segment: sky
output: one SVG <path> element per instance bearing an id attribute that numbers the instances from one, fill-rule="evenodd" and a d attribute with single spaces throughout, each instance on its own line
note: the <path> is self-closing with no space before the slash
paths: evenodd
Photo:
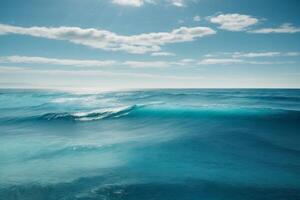
<path id="1" fill-rule="evenodd" d="M 0 5 L 0 88 L 43 88 L 62 89 L 105 90 L 135 88 L 300 88 L 300 0 L 155 0 L 25 0 L 1 0 Z"/>

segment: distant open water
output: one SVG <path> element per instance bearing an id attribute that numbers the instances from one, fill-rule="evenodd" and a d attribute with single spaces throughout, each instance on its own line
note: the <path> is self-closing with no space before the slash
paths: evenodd
<path id="1" fill-rule="evenodd" d="M 300 90 L 278 90 L 182 89 L 107 92 L 95 94 L 80 94 L 52 91 L 30 90 L 9 90 L 1 89 L 0 94 L 0 200 L 16 199 L 41 200 L 91 200 L 95 199 L 112 200 L 197 200 L 220 199 L 224 200 L 289 199 L 293 200 L 300 199 Z"/>

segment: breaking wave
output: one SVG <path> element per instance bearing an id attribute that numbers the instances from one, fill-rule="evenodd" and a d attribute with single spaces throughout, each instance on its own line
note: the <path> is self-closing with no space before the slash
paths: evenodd
<path id="1" fill-rule="evenodd" d="M 62 120 L 81 121 L 91 121 L 103 119 L 112 118 L 116 118 L 127 115 L 129 113 L 133 110 L 137 108 L 139 106 L 134 105 L 133 106 L 123 107 L 114 108 L 110 109 L 94 110 L 90 112 L 80 112 L 72 114 L 68 113 L 48 113 L 37 117 L 37 119 L 50 121 L 55 120 Z"/>

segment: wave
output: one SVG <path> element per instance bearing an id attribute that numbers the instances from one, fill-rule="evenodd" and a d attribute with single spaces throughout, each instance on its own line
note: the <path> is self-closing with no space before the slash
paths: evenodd
<path id="1" fill-rule="evenodd" d="M 37 117 L 37 119 L 50 121 L 59 120 L 79 121 L 91 121 L 109 118 L 117 118 L 126 115 L 132 111 L 133 110 L 137 108 L 137 104 L 132 106 L 127 106 L 115 108 L 111 108 L 98 110 L 94 110 L 89 112 L 81 112 L 70 114 L 72 113 L 48 113 Z"/>
<path id="2" fill-rule="evenodd" d="M 140 119 L 144 117 L 165 118 L 163 119 L 174 118 L 189 118 L 196 119 L 200 117 L 202 118 L 211 117 L 253 117 L 257 118 L 261 117 L 265 117 L 300 120 L 300 111 L 296 110 L 267 108 L 243 107 L 235 107 L 217 106 L 213 107 L 209 106 L 195 107 L 188 107 L 172 106 L 151 104 L 145 105 L 147 104 L 142 105 L 134 104 L 136 105 L 94 110 L 87 112 L 76 112 L 72 113 L 66 112 L 60 112 L 48 113 L 36 116 L 27 117 L 10 119 L 0 119 L 0 121 L 10 121 L 14 122 L 27 121 L 61 121 L 80 122 L 84 122 L 108 119 L 112 119 L 126 117 L 136 118 Z"/>

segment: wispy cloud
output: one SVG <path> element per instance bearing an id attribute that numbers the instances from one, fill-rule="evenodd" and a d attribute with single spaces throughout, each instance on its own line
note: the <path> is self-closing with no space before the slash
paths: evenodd
<path id="1" fill-rule="evenodd" d="M 185 6 L 184 1 L 185 0 L 168 0 L 172 3 L 171 4 L 177 7 L 181 7 Z"/>
<path id="2" fill-rule="evenodd" d="M 249 33 L 257 33 L 261 34 L 276 33 L 299 33 L 300 31 L 300 27 L 296 27 L 289 23 L 285 23 L 278 27 L 274 28 L 265 28 L 249 31 Z"/>
<path id="3" fill-rule="evenodd" d="M 212 23 L 218 24 L 220 25 L 219 28 L 222 29 L 232 31 L 243 31 L 247 29 L 249 27 L 258 23 L 259 21 L 258 19 L 253 17 L 249 15 L 246 15 L 234 13 L 235 14 L 220 14 L 216 16 L 208 17 L 208 20 Z"/>
<path id="4" fill-rule="evenodd" d="M 164 61 L 126 61 L 122 64 L 124 65 L 135 68 L 160 68 L 169 67 L 171 63 Z"/>
<path id="5" fill-rule="evenodd" d="M 112 3 L 122 6 L 140 7 L 146 4 L 156 4 L 160 2 L 159 0 L 111 0 Z M 167 3 L 177 7 L 184 7 L 185 5 L 185 0 L 164 0 L 163 3 Z"/>
<path id="6" fill-rule="evenodd" d="M 236 58 L 240 58 L 244 57 L 249 58 L 264 57 L 273 57 L 281 55 L 281 53 L 279 52 L 250 52 L 246 53 L 242 52 L 234 52 L 232 55 L 232 57 Z"/>
<path id="7" fill-rule="evenodd" d="M 264 51 L 266 52 L 222 52 L 211 54 L 207 54 L 202 57 L 204 58 L 197 63 L 200 65 L 228 65 L 241 64 L 262 65 L 270 65 L 291 64 L 295 63 L 294 61 L 290 61 L 290 60 L 286 61 L 262 60 L 262 58 L 279 57 L 296 56 L 300 56 L 300 52 L 270 52 Z"/>
<path id="8" fill-rule="evenodd" d="M 0 57 L 0 63 L 9 64 L 32 64 L 37 65 L 60 66 L 85 67 L 94 68 L 92 67 L 103 68 L 111 67 L 118 68 L 162 68 L 184 66 L 194 67 L 198 65 L 211 65 L 246 64 L 258 65 L 281 64 L 291 64 L 295 62 L 291 61 L 272 61 L 252 60 L 255 58 L 269 57 L 280 56 L 300 56 L 300 52 L 289 52 L 285 53 L 281 52 L 252 52 L 247 53 L 239 52 L 235 52 L 231 53 L 224 53 L 204 55 L 200 61 L 195 59 L 188 59 L 188 58 L 179 60 L 167 61 L 162 60 L 146 61 L 127 60 L 123 61 L 113 60 L 88 60 L 70 59 L 52 58 L 32 56 L 19 56 L 17 55 Z"/>
<path id="9" fill-rule="evenodd" d="M 154 52 L 150 54 L 153 56 L 173 56 L 176 54 L 169 52 Z"/>
<path id="10" fill-rule="evenodd" d="M 185 59 L 180 60 L 180 62 L 185 63 L 192 63 L 197 61 L 194 59 L 187 58 Z"/>
<path id="11" fill-rule="evenodd" d="M 197 64 L 202 65 L 214 65 L 218 64 L 222 65 L 235 64 L 243 63 L 243 60 L 239 59 L 225 58 L 206 58 L 208 59 L 203 59 Z"/>
<path id="12" fill-rule="evenodd" d="M 4 73 L 15 72 L 19 72 L 27 70 L 21 67 L 7 66 L 0 66 L 0 72 Z"/>
<path id="13" fill-rule="evenodd" d="M 300 52 L 288 52 L 270 51 L 262 51 L 258 52 L 221 52 L 213 54 L 207 54 L 203 56 L 207 58 L 212 58 L 223 57 L 225 56 L 231 58 L 247 58 L 272 57 L 277 57 L 296 56 L 300 56 Z"/>
<path id="14" fill-rule="evenodd" d="M 39 57 L 33 56 L 35 57 L 14 55 L 12 56 L 8 56 L 0 57 L 0 63 L 4 63 L 9 64 L 11 63 L 16 64 L 29 64 L 50 65 L 63 66 L 86 67 L 120 67 L 143 68 L 161 68 L 187 65 L 188 63 L 187 62 L 179 61 L 164 61 L 160 60 L 150 61 L 139 61 L 129 60 L 125 61 L 109 60 L 89 60 L 67 59 L 51 58 L 43 57 Z"/>
<path id="15" fill-rule="evenodd" d="M 76 66 L 85 67 L 89 67 L 93 66 L 94 67 L 99 67 L 112 66 L 118 64 L 116 61 L 112 60 L 87 60 L 67 59 L 50 58 L 42 57 L 35 57 L 21 56 L 16 55 L 12 56 L 0 57 L 0 63 L 13 63 L 32 64 L 44 64 L 57 65 Z"/>
<path id="16" fill-rule="evenodd" d="M 242 64 L 259 65 L 275 65 L 288 64 L 292 64 L 296 62 L 290 61 L 263 61 L 249 60 L 233 58 L 206 58 L 201 60 L 197 63 L 200 65 L 229 65 Z"/>
<path id="17" fill-rule="evenodd" d="M 287 56 L 300 56 L 300 52 L 288 52 L 284 54 Z"/>
<path id="18" fill-rule="evenodd" d="M 201 21 L 201 17 L 198 15 L 197 15 L 193 17 L 193 20 L 197 22 Z"/>
<path id="19" fill-rule="evenodd" d="M 0 67 L 0 72 L 3 73 L 10 73 L 33 74 L 37 74 L 54 75 L 75 76 L 88 76 L 88 77 L 92 76 L 113 77 L 128 77 L 139 78 L 170 79 L 182 80 L 187 79 L 196 79 L 194 80 L 200 79 L 204 79 L 202 78 L 204 77 L 195 75 L 191 76 L 171 75 L 162 75 L 150 73 L 146 73 L 126 72 L 111 72 L 100 70 L 60 70 L 54 69 L 50 70 L 46 69 L 45 70 L 41 69 L 34 69 L 23 67 L 1 66 Z"/>
<path id="20" fill-rule="evenodd" d="M 51 27 L 27 27 L 13 26 L 4 24 L 0 24 L 0 34 L 15 34 L 59 40 L 63 40 L 78 44 L 109 51 L 122 51 L 135 54 L 142 54 L 152 52 L 160 52 L 163 45 L 174 43 L 193 41 L 194 40 L 206 36 L 215 34 L 217 32 L 208 27 L 181 27 L 170 32 L 164 32 L 142 33 L 144 34 L 125 36 L 127 35 L 121 35 L 105 30 L 91 28 L 89 29 L 85 29 L 77 27 L 59 27 L 55 28 Z"/>
<path id="21" fill-rule="evenodd" d="M 123 6 L 128 6 L 139 7 L 145 4 L 146 3 L 156 4 L 155 3 L 153 0 L 112 0 L 112 3 L 117 4 Z"/>

